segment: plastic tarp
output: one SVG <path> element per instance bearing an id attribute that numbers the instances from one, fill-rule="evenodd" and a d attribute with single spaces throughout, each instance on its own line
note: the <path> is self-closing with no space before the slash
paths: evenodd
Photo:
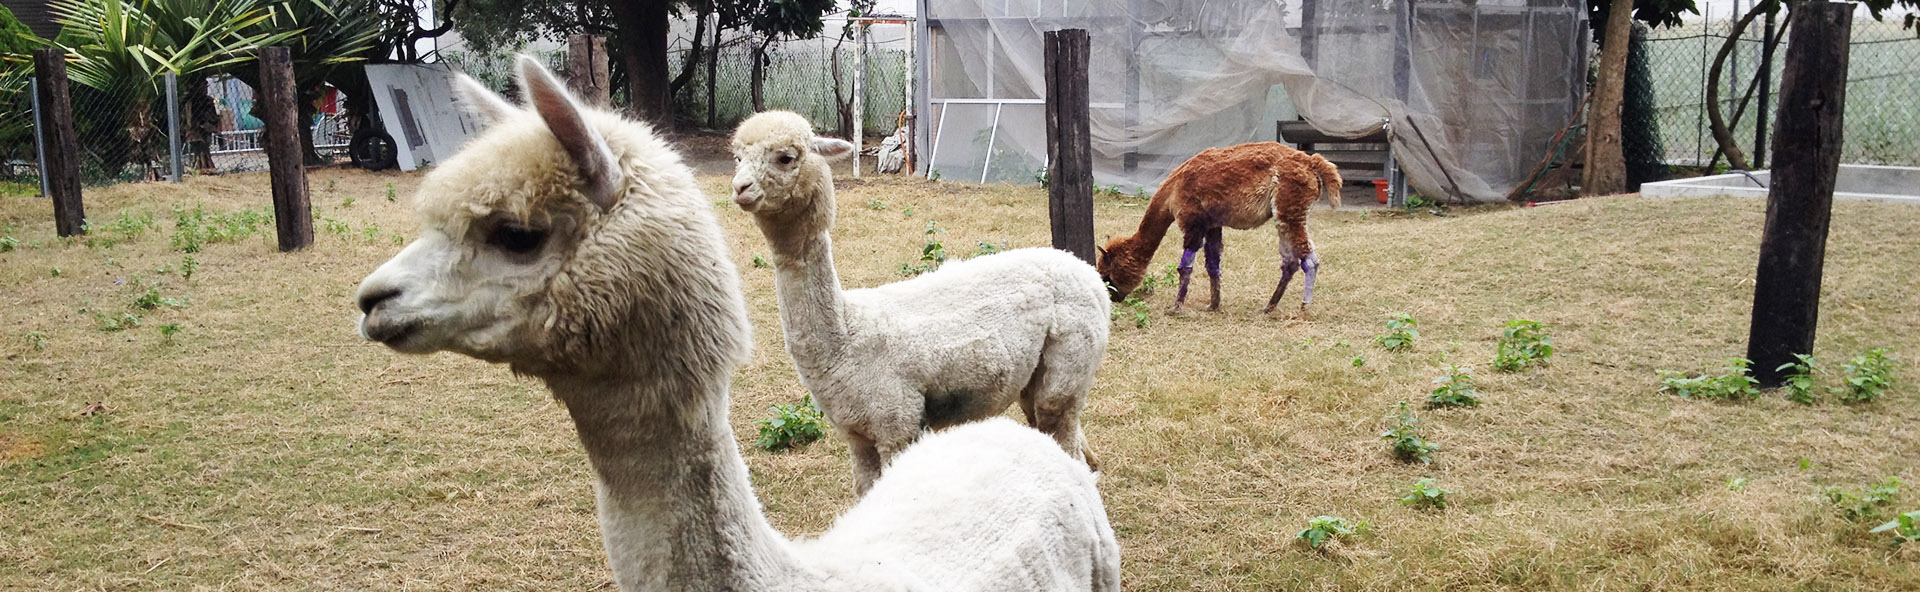
<path id="1" fill-rule="evenodd" d="M 1262 0 L 928 0 L 931 80 L 926 85 L 931 110 L 920 120 L 934 127 L 930 167 L 947 180 L 1032 183 L 1045 164 L 1043 32 L 1071 28 L 1087 29 L 1091 39 L 1089 74 L 1096 183 L 1154 189 L 1172 168 L 1205 148 L 1274 139 L 1276 121 L 1302 117 L 1324 134 L 1355 139 L 1386 128 L 1395 159 L 1416 192 L 1457 201 L 1497 201 L 1520 182 L 1550 148 L 1551 139 L 1579 110 L 1588 56 L 1584 4 L 1562 0 L 1483 0 L 1475 3 L 1380 0 L 1320 0 L 1299 4 Z"/>

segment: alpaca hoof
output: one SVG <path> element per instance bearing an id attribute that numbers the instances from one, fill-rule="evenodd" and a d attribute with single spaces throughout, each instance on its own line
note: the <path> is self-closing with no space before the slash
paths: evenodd
<path id="1" fill-rule="evenodd" d="M 1266 315 L 1272 315 L 1274 308 L 1273 306 L 1268 306 L 1261 309 L 1261 314 Z"/>

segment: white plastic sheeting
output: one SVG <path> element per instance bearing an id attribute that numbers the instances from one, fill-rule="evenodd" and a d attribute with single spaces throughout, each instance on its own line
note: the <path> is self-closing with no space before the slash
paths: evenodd
<path id="1" fill-rule="evenodd" d="M 945 180 L 1032 183 L 1045 164 L 1043 32 L 1074 27 L 1089 30 L 1092 131 L 1097 183 L 1152 190 L 1180 162 L 1209 147 L 1275 139 L 1275 121 L 1302 116 L 1325 134 L 1358 138 L 1386 127 L 1395 157 L 1415 191 L 1460 201 L 1499 201 L 1549 149 L 1549 141 L 1579 109 L 1588 56 L 1584 4 L 1568 0 L 1483 0 L 1473 3 L 1384 0 L 1307 0 L 1299 4 L 1275 0 L 926 0 L 930 78 L 922 124 L 931 126 L 930 168 Z"/>

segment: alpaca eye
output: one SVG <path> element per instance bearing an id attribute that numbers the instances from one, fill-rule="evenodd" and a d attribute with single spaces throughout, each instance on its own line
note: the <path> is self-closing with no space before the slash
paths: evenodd
<path id="1" fill-rule="evenodd" d="M 487 237 L 487 244 L 497 247 L 510 253 L 519 254 L 527 254 L 539 250 L 547 236 L 547 232 L 543 229 L 534 228 L 510 224 L 500 224 Z"/>
<path id="2" fill-rule="evenodd" d="M 782 154 L 777 158 L 777 163 L 783 166 L 791 164 L 795 159 L 794 155 L 786 154 Z"/>

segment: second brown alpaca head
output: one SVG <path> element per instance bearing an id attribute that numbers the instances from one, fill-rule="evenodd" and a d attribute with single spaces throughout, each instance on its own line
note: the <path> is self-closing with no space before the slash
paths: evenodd
<path id="1" fill-rule="evenodd" d="M 1139 253 L 1138 241 L 1132 236 L 1112 239 L 1104 248 L 1098 249 L 1097 263 L 1096 267 L 1103 281 L 1107 284 L 1110 298 L 1114 302 L 1122 302 L 1142 283 L 1150 260 L 1151 253 Z"/>

